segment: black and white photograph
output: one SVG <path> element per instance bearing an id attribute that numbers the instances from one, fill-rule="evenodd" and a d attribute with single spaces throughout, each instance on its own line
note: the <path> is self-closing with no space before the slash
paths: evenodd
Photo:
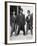
<path id="1" fill-rule="evenodd" d="M 26 2 L 23 3 L 19 2 L 21 3 L 17 2 L 7 2 L 7 4 L 6 9 L 7 7 L 6 12 L 7 13 L 6 15 L 7 17 L 6 18 L 7 22 L 6 20 L 7 23 L 6 28 L 7 42 L 7 43 L 11 44 L 9 43 L 30 43 L 33 42 L 31 43 L 35 42 L 35 32 L 36 34 L 35 25 L 36 22 L 35 21 L 36 16 L 35 9 L 35 3 L 24 3 Z"/>

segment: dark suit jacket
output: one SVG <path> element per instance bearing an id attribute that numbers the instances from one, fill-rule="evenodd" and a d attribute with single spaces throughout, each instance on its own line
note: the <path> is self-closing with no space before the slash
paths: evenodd
<path id="1" fill-rule="evenodd" d="M 33 14 L 30 14 L 30 18 L 29 20 L 27 15 L 26 20 L 27 24 L 30 24 L 32 27 L 33 23 Z"/>
<path id="2" fill-rule="evenodd" d="M 12 27 L 12 23 L 15 23 L 15 19 L 14 16 L 11 16 L 10 19 L 10 24 Z"/>
<path id="3" fill-rule="evenodd" d="M 16 23 L 19 25 L 25 25 L 25 15 L 21 14 L 23 15 L 19 16 L 21 15 L 17 15 L 16 19 Z"/>

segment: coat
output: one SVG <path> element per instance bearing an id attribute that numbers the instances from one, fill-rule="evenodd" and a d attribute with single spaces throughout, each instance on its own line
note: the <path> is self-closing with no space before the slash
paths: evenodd
<path id="1" fill-rule="evenodd" d="M 13 15 L 12 17 L 11 15 L 10 20 L 10 24 L 12 27 L 12 23 L 15 24 L 15 20 L 16 20 Z"/>
<path id="2" fill-rule="evenodd" d="M 30 20 L 27 15 L 26 20 L 26 21 L 29 28 L 30 28 L 34 27 L 32 26 L 33 24 L 33 14 L 30 14 Z"/>
<path id="3" fill-rule="evenodd" d="M 25 15 L 21 14 L 23 15 L 19 16 L 21 15 L 17 15 L 16 19 L 16 23 L 19 25 L 25 25 Z"/>

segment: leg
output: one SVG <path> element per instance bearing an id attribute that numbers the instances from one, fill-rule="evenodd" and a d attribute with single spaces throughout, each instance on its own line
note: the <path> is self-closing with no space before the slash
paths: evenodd
<path id="1" fill-rule="evenodd" d="M 20 31 L 20 27 L 19 25 L 17 35 L 19 35 Z"/>
<path id="2" fill-rule="evenodd" d="M 25 29 L 23 24 L 22 29 L 23 29 L 23 33 L 25 36 Z"/>
<path id="3" fill-rule="evenodd" d="M 31 36 L 33 33 L 32 28 L 33 30 L 32 25 L 30 25 Z"/>
<path id="4" fill-rule="evenodd" d="M 31 36 L 33 33 L 32 28 L 31 30 Z"/>
<path id="5" fill-rule="evenodd" d="M 31 36 L 33 34 L 32 27 L 31 29 Z"/>
<path id="6" fill-rule="evenodd" d="M 13 29 L 11 29 L 11 32 L 10 37 L 12 37 L 13 31 Z"/>
<path id="7" fill-rule="evenodd" d="M 11 32 L 10 37 L 11 37 L 14 31 L 14 25 L 12 24 L 11 28 Z"/>
<path id="8" fill-rule="evenodd" d="M 28 27 L 29 29 L 28 23 L 26 29 L 26 34 L 28 34 Z"/>
<path id="9" fill-rule="evenodd" d="M 17 33 L 17 24 L 15 24 L 15 36 Z"/>

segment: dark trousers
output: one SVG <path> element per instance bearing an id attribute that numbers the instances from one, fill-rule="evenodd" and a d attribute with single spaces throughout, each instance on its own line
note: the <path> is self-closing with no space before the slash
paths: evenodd
<path id="1" fill-rule="evenodd" d="M 31 25 L 27 24 L 26 31 L 26 35 L 28 32 L 29 29 L 32 35 L 33 34 L 32 27 Z"/>
<path id="2" fill-rule="evenodd" d="M 20 32 L 20 30 L 22 30 L 24 35 L 25 35 L 25 30 L 24 25 L 19 25 L 17 36 Z"/>

